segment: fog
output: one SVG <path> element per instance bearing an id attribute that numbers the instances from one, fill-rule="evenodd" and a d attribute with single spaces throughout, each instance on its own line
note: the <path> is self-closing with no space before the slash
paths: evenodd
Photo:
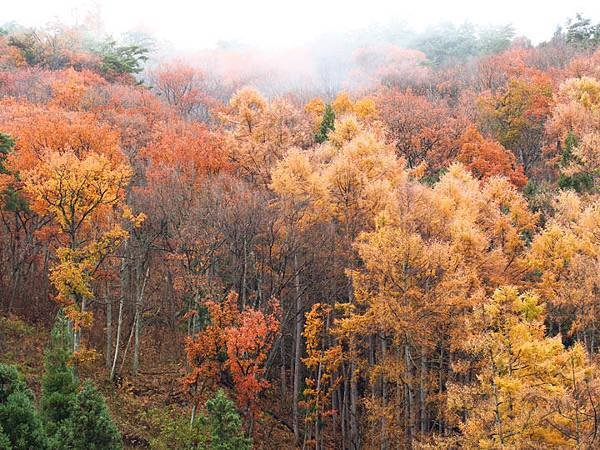
<path id="1" fill-rule="evenodd" d="M 428 26 L 441 22 L 488 24 L 502 24 L 511 23 L 519 34 L 527 35 L 534 43 L 547 39 L 563 21 L 579 12 L 596 21 L 600 20 L 600 3 L 589 0 L 558 1 L 552 0 L 511 0 L 497 1 L 457 0 L 453 1 L 439 0 L 400 1 L 386 0 L 305 0 L 301 1 L 265 0 L 216 0 L 212 1 L 186 0 L 158 1 L 154 0 L 25 0 L 20 2 L 4 1 L 0 21 L 14 20 L 26 26 L 41 26 L 55 20 L 72 24 L 84 22 L 92 18 L 102 24 L 107 32 L 117 34 L 133 30 L 146 32 L 183 50 L 198 50 L 226 41 L 268 49 L 279 49 L 307 44 L 323 34 L 338 33 L 393 23 L 405 23 L 417 31 L 422 31 Z"/>
<path id="2" fill-rule="evenodd" d="M 534 44 L 549 40 L 557 29 L 578 12 L 596 22 L 600 19 L 600 3 L 587 0 L 563 1 L 525 1 L 509 0 L 494 2 L 458 0 L 452 2 L 424 0 L 411 2 L 377 0 L 363 1 L 347 0 L 261 1 L 223 0 L 214 2 L 183 0 L 158 1 L 124 0 L 27 0 L 3 4 L 0 24 L 13 22 L 25 27 L 45 28 L 55 23 L 86 28 L 99 36 L 141 36 L 146 43 L 149 37 L 154 43 L 147 66 L 149 70 L 174 60 L 203 70 L 222 80 L 234 79 L 237 84 L 244 83 L 253 84 L 269 96 L 291 91 L 331 94 L 340 89 L 368 87 L 371 74 L 381 78 L 380 67 L 392 68 L 397 72 L 406 69 L 407 74 L 393 74 L 408 77 L 418 76 L 414 69 L 433 62 L 430 52 L 426 52 L 428 61 L 421 60 L 425 55 L 404 49 L 425 50 L 418 44 L 428 37 L 444 40 L 453 33 L 460 38 L 462 32 L 479 38 L 487 33 L 504 33 L 510 24 L 510 36 Z"/>

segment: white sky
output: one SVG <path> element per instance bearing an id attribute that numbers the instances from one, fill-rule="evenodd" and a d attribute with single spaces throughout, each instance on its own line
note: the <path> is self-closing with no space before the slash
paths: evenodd
<path id="1" fill-rule="evenodd" d="M 90 11 L 100 9 L 106 30 L 116 35 L 131 30 L 141 30 L 150 32 L 160 39 L 169 41 L 181 49 L 191 50 L 213 46 L 217 42 L 231 40 L 273 48 L 302 44 L 323 33 L 343 31 L 391 21 L 403 21 L 417 29 L 443 21 L 459 23 L 466 21 L 478 24 L 499 24 L 512 23 L 519 34 L 524 34 L 535 42 L 550 38 L 557 25 L 579 12 L 600 22 L 600 0 L 352 0 L 0 0 L 0 23 L 13 20 L 27 26 L 40 26 L 56 19 L 67 23 L 82 22 Z"/>

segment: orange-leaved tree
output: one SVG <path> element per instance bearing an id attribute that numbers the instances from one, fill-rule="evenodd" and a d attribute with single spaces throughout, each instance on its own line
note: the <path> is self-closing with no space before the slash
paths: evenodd
<path id="1" fill-rule="evenodd" d="M 484 128 L 491 131 L 494 137 L 505 147 L 513 152 L 519 164 L 523 166 L 525 173 L 529 176 L 532 172 L 542 161 L 542 145 L 544 134 L 544 124 L 550 113 L 553 86 L 549 77 L 543 73 L 533 72 L 523 76 L 510 78 L 505 89 L 496 93 L 487 93 L 480 97 L 481 123 Z"/>
<path id="2" fill-rule="evenodd" d="M 478 178 L 485 179 L 495 175 L 499 175 L 507 177 L 515 186 L 522 187 L 526 184 L 527 178 L 524 173 L 522 166 L 516 164 L 516 160 L 513 154 L 505 149 L 501 144 L 495 141 L 484 138 L 477 130 L 474 126 L 470 126 L 464 133 L 462 137 L 462 144 L 457 159 L 461 162 Z"/>
<path id="3" fill-rule="evenodd" d="M 208 316 L 205 324 L 198 323 L 200 330 L 192 336 L 186 338 L 185 347 L 190 371 L 183 381 L 184 385 L 193 397 L 192 419 L 195 415 L 198 396 L 207 388 L 213 388 L 230 380 L 233 384 L 238 404 L 248 419 L 251 428 L 258 408 L 258 396 L 269 384 L 265 376 L 265 364 L 269 352 L 279 331 L 280 323 L 279 302 L 273 298 L 269 303 L 269 311 L 265 312 L 247 307 L 241 310 L 238 305 L 238 294 L 231 292 L 221 303 L 209 300 L 204 303 Z M 201 311 L 192 311 L 191 314 L 199 314 Z"/>
<path id="4" fill-rule="evenodd" d="M 226 342 L 228 361 L 228 366 L 234 382 L 238 404 L 248 416 L 252 419 L 258 410 L 257 400 L 259 395 L 269 384 L 265 376 L 266 370 L 264 366 L 270 349 L 279 330 L 280 323 L 279 316 L 279 302 L 272 298 L 269 305 L 271 310 L 268 314 L 249 308 L 244 309 L 240 314 L 237 326 L 228 328 Z"/>

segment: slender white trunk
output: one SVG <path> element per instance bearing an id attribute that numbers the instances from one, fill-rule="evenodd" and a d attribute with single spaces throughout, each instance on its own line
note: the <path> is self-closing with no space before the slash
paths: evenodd
<path id="1" fill-rule="evenodd" d="M 112 302 L 109 296 L 108 292 L 108 288 L 105 288 L 105 295 L 106 317 L 106 353 L 105 358 L 106 362 L 106 366 L 109 370 L 111 368 L 112 356 Z"/>
<path id="2" fill-rule="evenodd" d="M 81 345 L 81 327 L 76 327 L 78 328 L 74 328 L 73 337 L 73 351 L 76 352 L 78 351 Z M 86 311 L 86 301 L 84 297 L 81 302 L 81 314 L 83 315 Z"/>
<path id="3" fill-rule="evenodd" d="M 110 376 L 110 381 L 114 380 L 115 372 L 120 349 L 120 344 L 122 331 L 123 315 L 123 311 L 125 296 L 125 279 L 126 263 L 124 257 L 121 264 L 120 273 L 120 287 L 119 306 L 117 322 L 116 340 L 113 354 L 113 358 Z M 125 246 L 126 249 L 126 243 Z"/>

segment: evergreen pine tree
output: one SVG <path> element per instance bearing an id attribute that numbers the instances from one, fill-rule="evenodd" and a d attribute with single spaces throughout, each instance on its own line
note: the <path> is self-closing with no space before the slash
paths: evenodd
<path id="1" fill-rule="evenodd" d="M 5 434 L 3 429 L 1 425 L 0 426 L 0 450 L 12 450 L 12 447 L 9 439 L 7 435 Z"/>
<path id="2" fill-rule="evenodd" d="M 3 166 L 8 155 L 12 150 L 14 146 L 15 142 L 9 135 L 0 132 L 0 174 L 7 173 L 7 169 Z"/>
<path id="3" fill-rule="evenodd" d="M 576 172 L 568 174 L 566 173 L 561 173 L 557 182 L 558 186 L 562 189 L 571 189 L 581 193 L 582 192 L 590 191 L 593 187 L 593 178 L 588 173 L 582 172 Z M 566 168 L 573 162 L 578 162 L 576 157 L 573 152 L 578 143 L 577 138 L 574 133 L 570 132 L 565 139 L 560 166 Z"/>
<path id="4" fill-rule="evenodd" d="M 10 185 L 0 194 L 0 195 L 4 204 L 4 209 L 11 211 L 25 211 L 28 207 L 27 203 L 24 197 Z M 6 161 L 9 154 L 13 151 L 15 144 L 14 139 L 8 135 L 0 132 L 0 175 L 10 175 L 9 171 L 6 166 Z"/>
<path id="5" fill-rule="evenodd" d="M 204 420 L 206 421 L 210 430 L 210 450 L 250 450 L 252 447 L 252 440 L 244 437 L 242 430 L 242 422 L 240 416 L 236 410 L 234 404 L 226 395 L 221 388 L 214 397 L 206 402 L 207 415 Z"/>
<path id="6" fill-rule="evenodd" d="M 561 166 L 565 167 L 569 165 L 573 156 L 573 151 L 576 146 L 578 142 L 577 138 L 573 132 L 569 132 L 565 139 L 563 152 L 562 153 Z"/>
<path id="7" fill-rule="evenodd" d="M 326 141 L 328 137 L 329 132 L 335 129 L 334 123 L 335 119 L 335 114 L 333 109 L 329 103 L 325 109 L 322 121 L 319 130 L 315 136 L 316 143 L 322 143 Z"/>
<path id="8" fill-rule="evenodd" d="M 69 336 L 66 321 L 61 313 L 58 318 L 52 332 L 50 346 L 47 350 L 45 360 L 45 372 L 42 382 L 41 410 L 48 435 L 53 436 L 62 422 L 68 419 L 73 408 L 76 397 L 76 385 L 72 369 L 68 365 L 68 361 L 71 354 L 66 336 Z"/>
<path id="9" fill-rule="evenodd" d="M 35 408 L 29 392 L 24 391 L 11 394 L 5 403 L 0 404 L 0 422 L 5 434 L 10 442 L 13 450 L 29 450 L 33 449 L 40 450 L 47 448 L 47 440 L 41 420 Z"/>
<path id="10" fill-rule="evenodd" d="M 41 420 L 34 406 L 33 399 L 33 393 L 29 390 L 15 367 L 0 364 L 0 449 L 5 447 L 14 450 L 43 450 L 47 448 L 47 440 Z M 9 444 L 6 446 L 7 440 Z"/>
<path id="11" fill-rule="evenodd" d="M 16 367 L 11 365 L 0 364 L 0 404 L 4 404 L 10 395 L 17 392 L 24 392 L 27 388 L 23 379 L 20 375 Z"/>
<path id="12" fill-rule="evenodd" d="M 53 448 L 64 450 L 119 450 L 123 448 L 120 435 L 107 409 L 104 399 L 91 382 L 86 381 L 77 396 L 70 417 L 62 422 L 54 440 Z"/>
<path id="13" fill-rule="evenodd" d="M 97 52 L 102 60 L 102 69 L 105 74 L 122 74 L 127 73 L 134 74 L 142 71 L 144 62 L 148 59 L 148 48 L 138 45 L 119 45 L 114 39 L 110 38 L 103 42 Z"/>

